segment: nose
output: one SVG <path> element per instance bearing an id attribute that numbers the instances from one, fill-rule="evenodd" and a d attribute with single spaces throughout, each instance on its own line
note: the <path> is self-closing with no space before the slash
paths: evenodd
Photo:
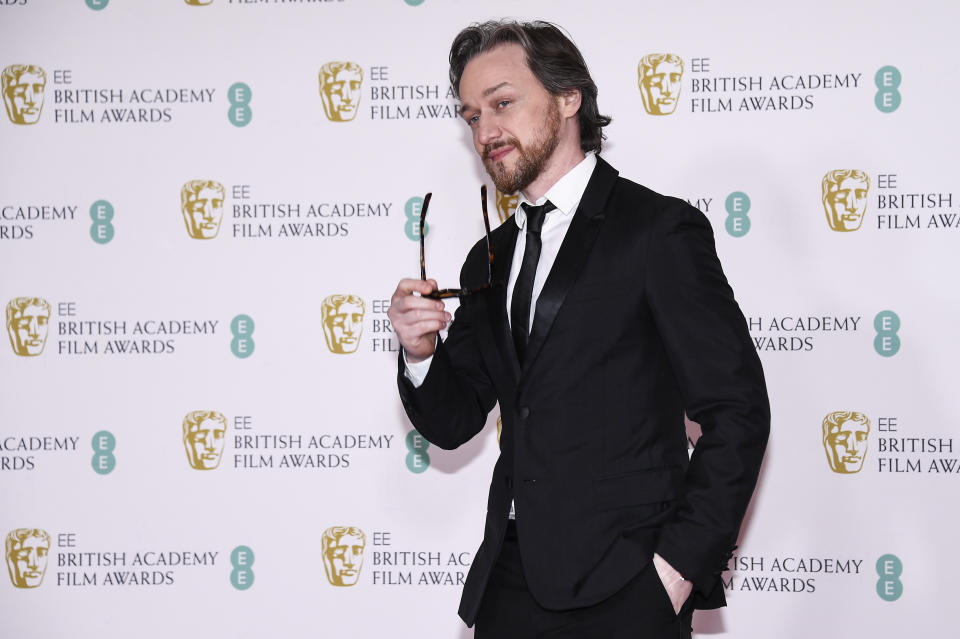
<path id="1" fill-rule="evenodd" d="M 480 117 L 476 130 L 477 140 L 479 144 L 486 145 L 498 139 L 501 135 L 501 131 L 499 127 L 490 117 Z"/>
<path id="2" fill-rule="evenodd" d="M 345 335 L 352 336 L 355 332 L 357 323 L 355 319 L 349 316 L 347 316 L 344 321 L 343 327 Z"/>
<path id="3" fill-rule="evenodd" d="M 36 549 L 31 549 L 28 556 L 27 563 L 28 568 L 33 569 L 37 569 L 39 564 L 38 559 L 38 554 Z"/>
<path id="4" fill-rule="evenodd" d="M 36 100 L 36 93 L 32 85 L 28 85 L 25 89 L 24 95 L 24 99 L 25 103 L 32 106 Z"/>
<path id="5" fill-rule="evenodd" d="M 34 338 L 39 337 L 39 323 L 36 317 L 30 319 L 28 326 L 28 333 L 30 337 Z"/>

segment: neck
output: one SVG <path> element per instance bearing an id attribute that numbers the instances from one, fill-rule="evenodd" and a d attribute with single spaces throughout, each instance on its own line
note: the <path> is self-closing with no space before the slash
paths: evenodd
<path id="1" fill-rule="evenodd" d="M 526 200 L 532 203 L 544 196 L 557 182 L 584 159 L 585 155 L 579 144 L 579 130 L 574 140 L 567 139 L 561 143 L 550 157 L 547 165 L 534 181 L 521 191 Z"/>

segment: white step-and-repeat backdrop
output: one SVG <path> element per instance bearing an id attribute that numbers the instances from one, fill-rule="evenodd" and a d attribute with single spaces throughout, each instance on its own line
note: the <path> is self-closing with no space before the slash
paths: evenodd
<path id="1" fill-rule="evenodd" d="M 397 343 L 385 314 L 397 279 L 418 273 L 417 218 L 424 193 L 434 192 L 427 238 L 428 273 L 452 287 L 467 248 L 483 233 L 476 188 L 486 180 L 448 86 L 446 59 L 450 40 L 468 22 L 509 15 L 550 20 L 570 30 L 599 84 L 601 110 L 614 116 L 603 155 L 627 177 L 697 205 L 714 225 L 718 249 L 766 369 L 773 410 L 773 431 L 765 466 L 737 552 L 722 579 L 730 607 L 696 615 L 695 632 L 720 637 L 901 637 L 909 633 L 953 634 L 946 603 L 959 562 L 953 550 L 960 464 L 957 326 L 960 208 L 957 162 L 957 4 L 944 2 L 633 2 L 375 0 L 0 0 L 0 62 L 4 111 L 0 118 L 0 294 L 8 340 L 0 349 L 0 526 L 8 575 L 0 578 L 0 633 L 5 637 L 471 637 L 455 614 L 463 580 L 480 539 L 489 474 L 498 452 L 495 411 L 486 430 L 459 451 L 441 452 L 416 435 L 404 416 L 395 392 Z M 509 213 L 510 199 L 490 192 L 491 209 Z"/>

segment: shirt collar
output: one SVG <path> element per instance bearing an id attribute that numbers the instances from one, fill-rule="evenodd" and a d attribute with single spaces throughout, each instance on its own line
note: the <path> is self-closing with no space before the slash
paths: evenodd
<path id="1" fill-rule="evenodd" d="M 541 205 L 549 200 L 556 206 L 556 210 L 562 215 L 567 216 L 575 212 L 575 207 L 579 204 L 587 185 L 596 165 L 597 159 L 595 153 L 591 152 L 586 154 L 585 158 L 575 166 L 549 189 L 546 194 L 535 202 L 530 202 L 520 193 L 514 218 L 518 226 L 521 230 L 525 229 L 526 215 L 521 205 L 527 203 L 534 205 Z"/>

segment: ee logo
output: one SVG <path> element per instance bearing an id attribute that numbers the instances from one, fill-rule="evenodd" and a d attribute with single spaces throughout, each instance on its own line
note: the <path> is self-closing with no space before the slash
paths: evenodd
<path id="1" fill-rule="evenodd" d="M 233 567 L 230 576 L 230 581 L 233 587 L 238 590 L 244 590 L 248 589 L 253 585 L 254 579 L 254 574 L 251 568 L 254 562 L 254 553 L 248 546 L 237 546 L 231 553 L 230 560 Z"/>
<path id="2" fill-rule="evenodd" d="M 876 570 L 879 577 L 876 587 L 877 594 L 882 599 L 889 602 L 899 599 L 903 592 L 903 585 L 899 578 L 903 571 L 903 566 L 901 560 L 896 556 L 892 554 L 887 554 L 880 557 L 876 563 Z"/>
<path id="3" fill-rule="evenodd" d="M 877 314 L 875 318 L 874 325 L 877 334 L 874 341 L 874 346 L 877 353 L 882 356 L 889 357 L 896 355 L 900 348 L 901 342 L 897 333 L 900 327 L 900 320 L 898 316 L 894 311 L 886 310 Z"/>
<path id="4" fill-rule="evenodd" d="M 878 90 L 875 96 L 875 104 L 879 111 L 886 113 L 890 113 L 898 109 L 901 103 L 901 95 L 898 89 L 902 80 L 902 75 L 896 67 L 892 66 L 884 66 L 877 71 L 875 75 L 875 84 Z"/>
<path id="5" fill-rule="evenodd" d="M 422 197 L 413 197 L 406 201 L 404 209 L 406 220 L 404 226 L 404 230 L 407 237 L 412 241 L 419 241 L 419 224 L 420 216 L 424 200 Z M 424 237 L 428 232 L 429 228 L 429 224 L 425 222 L 424 227 Z"/>
<path id="6" fill-rule="evenodd" d="M 725 227 L 728 233 L 734 237 L 743 237 L 749 232 L 751 224 L 748 214 L 751 205 L 749 197 L 745 193 L 737 191 L 730 194 L 725 201 L 725 208 L 728 214 L 725 223 Z"/>
<path id="7" fill-rule="evenodd" d="M 242 82 L 237 82 L 230 86 L 227 92 L 228 98 L 230 102 L 230 107 L 228 111 L 228 119 L 235 127 L 244 127 L 249 124 L 252 117 L 252 111 L 249 105 L 252 96 L 252 92 L 249 86 Z"/>
<path id="8" fill-rule="evenodd" d="M 418 474 L 423 472 L 430 466 L 430 458 L 426 451 L 430 444 L 418 431 L 414 429 L 409 432 L 405 440 L 406 446 L 409 452 L 406 457 L 406 464 L 409 471 Z"/>
<path id="9" fill-rule="evenodd" d="M 108 431 L 104 430 L 96 433 L 92 439 L 92 445 L 94 452 L 91 462 L 92 467 L 95 472 L 101 475 L 106 475 L 113 471 L 116 465 L 116 459 L 113 454 L 116 444 L 115 437 Z"/>
<path id="10" fill-rule="evenodd" d="M 254 321 L 247 315 L 241 314 L 232 319 L 231 326 L 231 331 L 233 335 L 230 348 L 232 353 L 239 358 L 246 358 L 253 354 L 255 346 L 252 336 L 255 326 Z"/>
<path id="11" fill-rule="evenodd" d="M 114 228 L 112 224 L 112 220 L 114 216 L 114 208 L 107 200 L 98 200 L 91 205 L 90 210 L 90 216 L 93 222 L 90 230 L 90 234 L 93 241 L 99 244 L 105 244 L 110 242 L 114 236 Z"/>

